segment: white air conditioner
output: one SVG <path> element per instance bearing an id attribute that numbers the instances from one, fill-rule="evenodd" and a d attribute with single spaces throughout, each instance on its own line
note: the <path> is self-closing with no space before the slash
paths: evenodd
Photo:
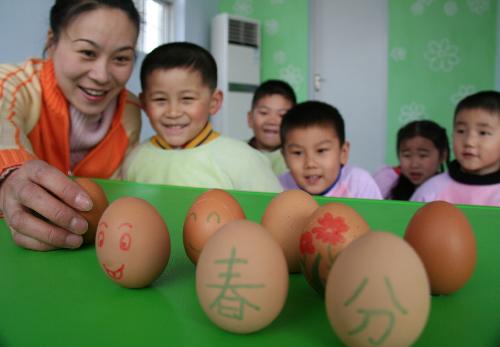
<path id="1" fill-rule="evenodd" d="M 218 86 L 224 94 L 224 101 L 221 109 L 211 120 L 214 129 L 227 136 L 243 140 L 249 140 L 253 135 L 247 124 L 247 113 L 250 109 L 253 93 L 260 83 L 260 28 L 259 21 L 223 13 L 214 17 L 212 21 L 211 44 L 211 52 L 218 64 Z"/>

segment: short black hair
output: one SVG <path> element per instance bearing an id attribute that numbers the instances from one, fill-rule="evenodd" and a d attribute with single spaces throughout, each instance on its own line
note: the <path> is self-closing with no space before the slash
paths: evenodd
<path id="1" fill-rule="evenodd" d="M 315 126 L 329 127 L 335 131 L 339 139 L 341 145 L 343 145 L 345 141 L 345 127 L 343 118 L 338 109 L 331 105 L 320 101 L 307 101 L 298 104 L 291 108 L 283 117 L 280 128 L 280 139 L 283 146 L 286 142 L 286 136 L 291 131 L 300 128 L 307 128 Z"/>
<path id="2" fill-rule="evenodd" d="M 489 112 L 494 113 L 500 114 L 500 92 L 494 91 L 480 91 L 480 92 L 470 95 L 462 99 L 456 106 L 454 115 L 454 119 L 456 119 L 457 114 L 461 111 L 465 109 L 482 109 Z"/>
<path id="3" fill-rule="evenodd" d="M 398 154 L 402 143 L 405 140 L 411 139 L 418 136 L 425 138 L 431 141 L 438 151 L 440 155 L 450 153 L 449 143 L 446 129 L 442 127 L 437 123 L 431 120 L 417 120 L 408 123 L 399 129 L 397 135 L 396 150 Z"/>
<path id="4" fill-rule="evenodd" d="M 260 84 L 258 88 L 255 91 L 252 100 L 252 109 L 255 107 L 259 100 L 267 96 L 276 95 L 280 95 L 289 101 L 294 105 L 296 104 L 296 96 L 294 91 L 292 87 L 286 82 L 282 80 L 270 79 Z"/>
<path id="5" fill-rule="evenodd" d="M 158 69 L 167 70 L 177 68 L 193 70 L 200 73 L 203 83 L 212 90 L 215 90 L 217 86 L 217 66 L 215 60 L 209 51 L 193 43 L 185 42 L 175 42 L 161 45 L 156 48 L 147 55 L 142 62 L 140 74 L 141 86 L 142 90 L 145 90 L 147 79 L 153 71 Z"/>

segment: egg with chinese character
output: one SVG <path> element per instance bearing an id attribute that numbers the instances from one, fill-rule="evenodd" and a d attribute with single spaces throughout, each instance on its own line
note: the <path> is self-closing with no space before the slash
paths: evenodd
<path id="1" fill-rule="evenodd" d="M 125 287 L 132 288 L 141 288 L 149 285 L 162 273 L 168 262 L 170 254 L 170 239 L 167 227 L 161 216 L 153 206 L 145 200 L 133 197 L 123 197 L 110 204 L 103 214 L 99 222 L 96 237 L 96 252 L 99 263 L 105 274 L 113 281 Z"/>
<path id="2" fill-rule="evenodd" d="M 423 263 L 410 245 L 401 238 L 391 233 L 372 231 L 351 243 L 337 258 L 328 276 L 325 292 L 325 300 L 327 315 L 333 330 L 345 345 L 365 347 L 382 346 L 410 346 L 417 340 L 426 325 L 431 303 L 429 283 Z"/>
<path id="3" fill-rule="evenodd" d="M 445 201 L 433 201 L 422 206 L 412 217 L 406 229 L 404 238 L 415 250 L 422 260 L 428 273 L 432 294 L 451 294 L 464 286 L 472 275 L 476 264 L 477 252 L 475 235 L 467 218 L 459 208 Z"/>
<path id="4" fill-rule="evenodd" d="M 282 248 L 286 258 L 290 273 L 300 272 L 299 240 L 304 227 L 312 213 L 318 208 L 318 204 L 311 195 L 304 191 L 300 190 L 288 190 L 276 195 L 267 206 L 260 223 L 270 232 Z"/>
<path id="5" fill-rule="evenodd" d="M 183 227 L 183 243 L 186 254 L 193 263 L 197 263 L 200 253 L 208 239 L 221 227 L 229 221 L 241 219 L 245 219 L 245 215 L 243 210 L 237 200 L 229 193 L 220 189 L 210 189 L 199 196 L 195 201 L 187 212 Z"/>
<path id="6" fill-rule="evenodd" d="M 285 257 L 279 245 L 273 238 L 270 233 L 257 223 L 246 220 L 235 220 L 226 224 L 215 233 L 206 243 L 199 258 L 196 270 L 196 290 L 199 302 L 204 312 L 213 323 L 225 330 L 237 333 L 251 333 L 262 329 L 272 323 L 282 310 L 288 293 L 288 270 Z"/>
<path id="7" fill-rule="evenodd" d="M 323 294 L 326 281 L 329 271 L 336 258 L 352 241 L 369 232 L 369 226 L 362 216 L 353 208 L 345 204 L 337 202 L 330 202 L 320 207 L 312 214 L 301 235 L 299 242 L 300 262 L 303 273 L 310 286 L 316 290 L 319 294 Z"/>
<path id="8" fill-rule="evenodd" d="M 91 211 L 81 212 L 79 213 L 87 220 L 88 224 L 88 228 L 85 234 L 83 234 L 83 239 L 85 244 L 93 244 L 95 240 L 95 237 L 98 223 L 102 215 L 109 204 L 108 200 L 104 191 L 99 184 L 89 178 L 79 177 L 74 179 L 87 193 L 91 199 L 93 204 Z"/>

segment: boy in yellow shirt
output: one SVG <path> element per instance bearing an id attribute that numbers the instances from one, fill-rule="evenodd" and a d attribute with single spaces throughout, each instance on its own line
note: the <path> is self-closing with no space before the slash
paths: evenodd
<path id="1" fill-rule="evenodd" d="M 208 51 L 197 45 L 185 42 L 177 42 L 159 46 L 146 56 L 141 67 L 141 84 L 143 92 L 140 96 L 141 102 L 156 132 L 155 136 L 139 145 L 126 160 L 124 167 L 124 178 L 133 181 L 184 186 L 241 190 L 278 192 L 282 190 L 267 158 L 244 142 L 223 136 L 212 129 L 208 118 L 219 111 L 223 98 L 222 92 L 217 87 L 217 68 L 215 60 Z"/>

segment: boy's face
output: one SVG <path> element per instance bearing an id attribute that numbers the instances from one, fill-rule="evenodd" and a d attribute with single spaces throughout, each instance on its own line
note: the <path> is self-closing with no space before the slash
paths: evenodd
<path id="1" fill-rule="evenodd" d="M 453 133 L 453 147 L 455 156 L 464 171 L 471 174 L 482 175 L 493 173 L 500 170 L 500 115 L 478 108 L 461 110 L 456 116 Z"/>
<path id="2" fill-rule="evenodd" d="M 277 148 L 280 144 L 280 138 L 279 133 L 282 116 L 294 105 L 290 101 L 281 95 L 277 94 L 270 94 L 259 99 L 252 110 L 247 114 L 248 125 L 253 131 L 255 136 L 257 149 L 271 151 Z"/>
<path id="3" fill-rule="evenodd" d="M 437 173 L 441 164 L 445 158 L 440 156 L 439 152 L 432 141 L 422 136 L 417 136 L 401 141 L 399 151 L 399 158 L 401 169 L 401 173 L 407 177 L 413 184 L 417 186 L 421 184 L 426 180 Z"/>
<path id="4" fill-rule="evenodd" d="M 286 136 L 286 143 L 283 144 L 283 154 L 288 167 L 292 175 L 298 186 L 311 194 L 320 194 L 330 186 L 337 179 L 341 166 L 347 163 L 349 151 L 349 145 L 346 141 L 342 146 L 334 129 L 330 127 L 313 126 L 306 128 L 299 128 L 291 130 Z"/>
<path id="5" fill-rule="evenodd" d="M 189 142 L 198 135 L 207 124 L 209 116 L 214 114 L 219 110 L 222 100 L 222 93 L 218 90 L 213 91 L 203 83 L 200 73 L 189 69 L 175 68 L 166 70 L 162 69 L 155 69 L 147 78 L 146 88 L 141 95 L 141 101 L 155 131 L 172 147 L 181 147 Z"/>

